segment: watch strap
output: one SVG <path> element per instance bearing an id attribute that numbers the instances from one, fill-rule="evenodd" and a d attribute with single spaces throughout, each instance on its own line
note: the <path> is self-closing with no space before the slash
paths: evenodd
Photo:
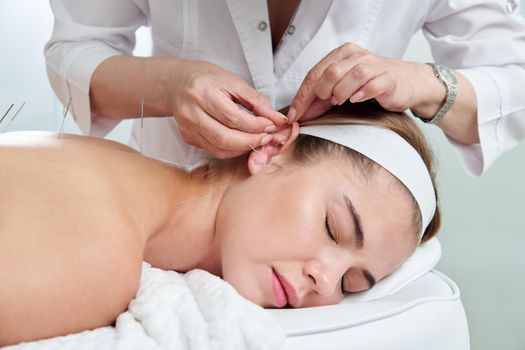
<path id="1" fill-rule="evenodd" d="M 456 83 L 450 82 L 443 78 L 439 70 L 437 65 L 433 63 L 425 63 L 432 67 L 434 74 L 444 85 L 447 91 L 447 94 L 445 100 L 440 107 L 433 117 L 429 119 L 420 117 L 414 114 L 424 122 L 430 124 L 437 124 L 446 114 L 450 109 L 454 103 L 456 99 L 457 93 L 457 87 Z"/>

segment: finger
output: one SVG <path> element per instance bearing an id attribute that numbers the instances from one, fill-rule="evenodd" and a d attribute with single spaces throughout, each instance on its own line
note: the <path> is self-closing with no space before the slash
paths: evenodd
<path id="1" fill-rule="evenodd" d="M 315 98 L 314 89 L 321 77 L 324 71 L 330 64 L 359 54 L 364 50 L 350 43 L 347 43 L 333 50 L 319 62 L 308 72 L 290 106 L 290 109 L 288 113 L 289 123 L 300 119 L 309 107 Z"/>
<path id="2" fill-rule="evenodd" d="M 374 78 L 369 81 L 350 97 L 351 102 L 362 102 L 367 100 L 372 99 L 385 94 L 390 94 L 394 90 L 395 86 L 395 82 L 393 78 L 389 72 L 385 72 Z"/>
<path id="3" fill-rule="evenodd" d="M 355 60 L 344 60 L 332 64 L 327 67 L 324 71 L 320 79 L 314 89 L 314 92 L 317 97 L 322 100 L 329 100 L 333 96 L 334 88 L 341 80 L 345 78 L 355 65 L 359 64 L 359 62 Z"/>
<path id="4" fill-rule="evenodd" d="M 288 118 L 281 113 L 274 110 L 269 100 L 264 95 L 247 84 L 243 82 L 234 89 L 233 96 L 236 102 L 240 103 L 244 107 L 251 111 L 256 115 L 269 119 L 274 125 L 281 126 L 287 123 Z"/>
<path id="5" fill-rule="evenodd" d="M 239 155 L 239 152 L 230 152 L 220 149 L 213 145 L 198 133 L 193 130 L 189 131 L 182 123 L 178 123 L 178 127 L 181 134 L 185 142 L 195 147 L 205 150 L 210 155 L 216 158 L 222 159 L 235 157 L 235 156 Z"/>
<path id="6" fill-rule="evenodd" d="M 275 125 L 269 120 L 263 117 L 258 117 L 240 107 L 226 94 L 222 93 L 216 95 L 210 96 L 204 109 L 206 113 L 226 126 L 226 127 L 249 133 L 258 133 L 274 131 L 276 130 Z"/>
<path id="7" fill-rule="evenodd" d="M 334 104 L 341 104 L 345 101 L 350 98 L 351 102 L 358 102 L 353 97 L 355 93 L 370 81 L 382 73 L 377 68 L 364 63 L 357 63 L 349 70 L 344 78 L 334 87 L 331 102 Z"/>
<path id="8" fill-rule="evenodd" d="M 329 100 L 325 100 L 315 99 L 310 106 L 303 116 L 300 120 L 301 121 L 305 121 L 316 118 L 317 117 L 323 114 L 327 111 L 333 106 L 331 102 Z"/>
<path id="9" fill-rule="evenodd" d="M 227 127 L 211 117 L 201 110 L 196 113 L 199 121 L 198 132 L 203 137 L 210 143 L 216 147 L 223 150 L 233 152 L 239 152 L 244 153 L 250 149 L 249 145 L 255 147 L 266 144 L 271 141 L 272 137 L 270 134 L 264 133 L 259 133 L 255 134 L 243 132 L 238 130 Z"/>
<path id="10" fill-rule="evenodd" d="M 227 159 L 236 157 L 246 152 L 247 151 L 229 151 L 221 149 L 212 144 L 208 141 L 205 138 L 201 137 L 201 142 L 203 146 L 202 148 L 206 150 L 208 154 L 216 158 L 221 159 Z"/>

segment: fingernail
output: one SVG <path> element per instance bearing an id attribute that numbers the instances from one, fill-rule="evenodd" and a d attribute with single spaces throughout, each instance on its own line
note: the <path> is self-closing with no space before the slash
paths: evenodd
<path id="1" fill-rule="evenodd" d="M 283 119 L 287 121 L 289 120 L 286 116 L 280 113 L 279 112 L 279 116 Z"/>
<path id="2" fill-rule="evenodd" d="M 270 132 L 274 132 L 278 130 L 278 128 L 274 125 L 269 125 L 264 128 L 264 132 L 268 133 Z"/>
<path id="3" fill-rule="evenodd" d="M 297 112 L 295 108 L 294 107 L 290 107 L 288 111 L 288 120 L 291 122 L 293 122 L 296 116 Z"/>
<path id="4" fill-rule="evenodd" d="M 354 95 L 350 97 L 350 101 L 353 103 L 359 102 L 364 96 L 365 95 L 363 91 L 359 91 L 354 94 Z"/>
<path id="5" fill-rule="evenodd" d="M 332 105 L 336 105 L 339 104 L 336 98 L 334 97 L 336 96 L 332 96 L 331 100 L 330 98 L 330 102 Z"/>
<path id="6" fill-rule="evenodd" d="M 260 145 L 264 145 L 268 143 L 272 140 L 272 135 L 266 135 L 261 139 L 260 144 Z"/>

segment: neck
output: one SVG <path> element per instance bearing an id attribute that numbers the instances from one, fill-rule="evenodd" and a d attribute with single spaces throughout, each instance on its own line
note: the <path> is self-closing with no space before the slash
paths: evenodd
<path id="1" fill-rule="evenodd" d="M 220 241 L 215 233 L 216 216 L 224 195 L 229 187 L 249 176 L 245 159 L 241 158 L 232 161 L 231 165 L 219 166 L 216 173 L 212 175 L 207 174 L 209 168 L 206 166 L 191 173 L 175 168 L 171 168 L 169 179 L 164 180 L 168 203 L 161 226 L 155 232 L 151 232 L 147 239 L 144 252 L 144 260 L 156 267 L 183 272 L 196 268 L 200 268 L 219 276 L 221 275 Z"/>

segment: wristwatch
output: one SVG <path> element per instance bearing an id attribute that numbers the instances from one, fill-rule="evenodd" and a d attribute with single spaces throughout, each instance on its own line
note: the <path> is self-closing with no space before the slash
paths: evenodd
<path id="1" fill-rule="evenodd" d="M 456 100 L 457 90 L 457 80 L 451 71 L 451 70 L 446 67 L 441 65 L 437 65 L 433 63 L 426 63 L 432 67 L 435 76 L 445 85 L 447 92 L 446 99 L 432 118 L 423 118 L 414 114 L 424 122 L 431 124 L 435 124 L 440 121 L 452 106 Z"/>

